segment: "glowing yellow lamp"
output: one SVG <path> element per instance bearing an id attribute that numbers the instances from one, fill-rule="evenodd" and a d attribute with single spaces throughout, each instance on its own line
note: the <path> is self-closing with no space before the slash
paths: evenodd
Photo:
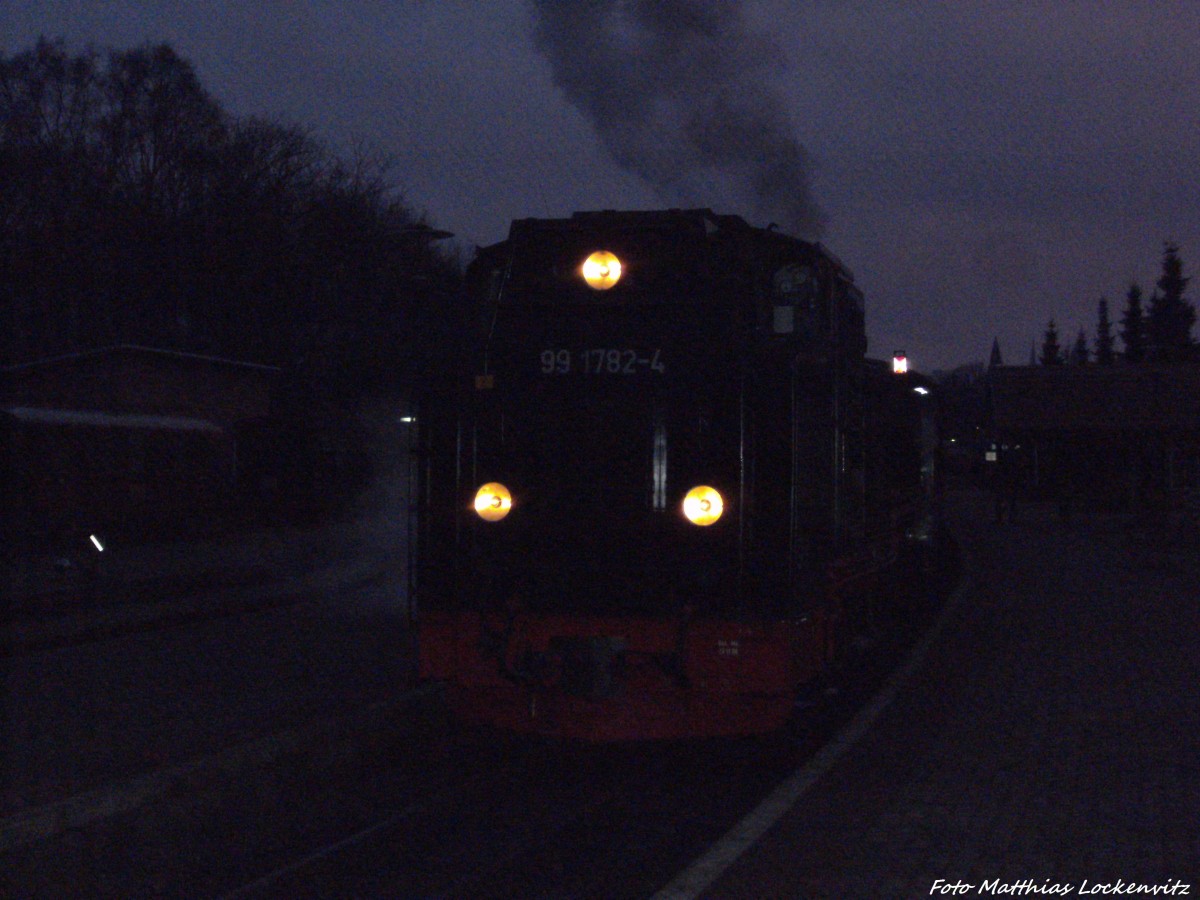
<path id="1" fill-rule="evenodd" d="M 724 506 L 723 499 L 720 493 L 714 488 L 704 485 L 693 487 L 686 495 L 683 502 L 683 511 L 688 520 L 699 526 L 707 526 L 716 522 L 722 515 Z"/>
<path id="2" fill-rule="evenodd" d="M 582 265 L 582 274 L 587 284 L 592 288 L 598 290 L 606 290 L 615 286 L 621 277 L 622 265 L 618 257 L 609 251 L 596 251 L 589 255 Z"/>
<path id="3" fill-rule="evenodd" d="M 477 514 L 485 521 L 494 522 L 502 520 L 509 512 L 512 506 L 512 499 L 511 494 L 505 485 L 497 482 L 486 483 L 478 489 L 474 501 L 474 508 Z"/>

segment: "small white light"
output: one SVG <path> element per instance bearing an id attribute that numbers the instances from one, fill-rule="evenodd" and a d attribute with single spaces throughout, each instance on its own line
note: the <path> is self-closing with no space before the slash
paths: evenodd
<path id="1" fill-rule="evenodd" d="M 98 552 L 103 552 L 105 548 L 104 547 L 101 541 L 95 534 L 91 534 L 89 537 Z"/>
<path id="2" fill-rule="evenodd" d="M 921 395 L 926 395 L 929 393 L 928 389 L 919 386 L 913 389 L 915 392 Z"/>
<path id="3" fill-rule="evenodd" d="M 399 420 L 400 423 L 405 423 L 407 424 L 415 422 L 416 418 L 413 416 L 402 416 Z"/>

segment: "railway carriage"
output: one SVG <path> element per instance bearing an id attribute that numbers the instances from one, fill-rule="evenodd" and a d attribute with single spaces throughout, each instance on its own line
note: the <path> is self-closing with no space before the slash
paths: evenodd
<path id="1" fill-rule="evenodd" d="M 482 249 L 467 273 L 482 325 L 460 371 L 447 372 L 421 401 L 417 597 L 421 674 L 446 681 L 448 700 L 461 715 L 518 730 L 600 740 L 756 733 L 784 724 L 802 687 L 818 678 L 857 635 L 875 626 L 883 576 L 921 532 L 931 510 L 930 404 L 912 391 L 918 376 L 895 376 L 866 361 L 863 299 L 849 270 L 823 247 L 707 210 L 578 213 L 568 219 L 514 221 L 507 241 Z"/>

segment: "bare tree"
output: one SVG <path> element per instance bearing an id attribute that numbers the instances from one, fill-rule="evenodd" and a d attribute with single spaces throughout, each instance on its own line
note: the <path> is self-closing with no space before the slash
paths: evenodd
<path id="1" fill-rule="evenodd" d="M 346 381 L 395 369 L 397 355 L 416 341 L 419 318 L 451 308 L 461 270 L 434 250 L 428 230 L 404 204 L 387 159 L 360 146 L 346 159 L 333 154 L 301 127 L 260 120 L 233 118 L 205 91 L 190 63 L 162 44 L 100 55 L 90 49 L 72 56 L 61 42 L 41 41 L 32 49 L 0 61 L 0 361 L 15 361 L 117 341 L 147 343 L 283 364 L 314 358 L 314 347 L 336 357 L 326 369 Z"/>

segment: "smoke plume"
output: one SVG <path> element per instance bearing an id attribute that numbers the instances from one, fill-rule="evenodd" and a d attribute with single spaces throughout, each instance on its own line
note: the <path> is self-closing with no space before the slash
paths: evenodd
<path id="1" fill-rule="evenodd" d="M 785 231 L 808 238 L 819 236 L 823 215 L 810 196 L 807 153 L 794 135 L 783 101 L 769 86 L 780 54 L 768 39 L 747 29 L 740 0 L 531 0 L 535 15 L 535 44 L 551 65 L 555 81 L 567 98 L 590 118 L 609 152 L 621 166 L 641 176 L 670 204 L 713 206 L 715 198 L 737 202 L 754 219 L 777 222 Z"/>

